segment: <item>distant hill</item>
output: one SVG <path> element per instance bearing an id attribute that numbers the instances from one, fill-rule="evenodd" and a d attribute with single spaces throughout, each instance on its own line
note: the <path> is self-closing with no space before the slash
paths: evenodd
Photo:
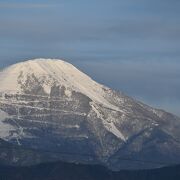
<path id="1" fill-rule="evenodd" d="M 132 171 L 128 170 L 116 172 L 111 171 L 104 167 L 99 165 L 86 165 L 70 163 L 58 162 L 54 163 L 50 163 L 42 164 L 34 166 L 24 167 L 0 166 L 0 179 L 3 180 L 179 180 L 180 178 L 180 165 L 172 167 L 167 167 L 158 169 L 150 170 L 146 170 Z"/>

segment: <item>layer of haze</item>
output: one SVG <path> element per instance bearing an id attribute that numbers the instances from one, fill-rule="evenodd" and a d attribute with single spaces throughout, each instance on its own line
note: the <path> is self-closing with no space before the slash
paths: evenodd
<path id="1" fill-rule="evenodd" d="M 78 0 L 55 0 L 51 1 L 47 0 L 0 0 L 0 69 L 9 65 L 26 59 L 30 59 L 39 57 L 64 59 L 78 67 L 99 82 L 118 90 L 120 90 L 148 104 L 174 113 L 180 115 L 180 0 Z"/>

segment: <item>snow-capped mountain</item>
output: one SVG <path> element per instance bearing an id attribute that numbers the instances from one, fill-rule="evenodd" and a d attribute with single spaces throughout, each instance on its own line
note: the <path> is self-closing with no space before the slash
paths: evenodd
<path id="1" fill-rule="evenodd" d="M 53 161 L 62 160 L 89 163 L 98 163 L 103 164 L 113 169 L 120 169 L 151 168 L 180 163 L 180 118 L 164 111 L 152 108 L 121 93 L 113 90 L 96 82 L 69 63 L 61 60 L 41 59 L 36 59 L 12 65 L 0 72 L 0 162 L 5 164 L 22 165 L 34 164 L 46 161 Z"/>

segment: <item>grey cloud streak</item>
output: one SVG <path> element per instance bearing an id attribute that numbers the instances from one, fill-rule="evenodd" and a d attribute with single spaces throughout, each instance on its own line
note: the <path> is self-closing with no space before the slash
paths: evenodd
<path id="1" fill-rule="evenodd" d="M 16 9 L 31 8 L 47 8 L 56 7 L 56 6 L 52 4 L 40 3 L 16 3 L 18 2 L 14 3 L 13 2 L 11 3 L 2 3 L 1 1 L 0 6 L 0 10 L 1 8 L 5 9 L 3 8 L 8 9 Z"/>

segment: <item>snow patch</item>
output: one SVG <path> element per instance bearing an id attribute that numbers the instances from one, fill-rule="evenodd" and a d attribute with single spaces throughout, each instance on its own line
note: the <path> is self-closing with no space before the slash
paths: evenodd
<path id="1" fill-rule="evenodd" d="M 115 123 L 112 122 L 108 123 L 104 123 L 104 124 L 106 128 L 107 129 L 111 132 L 116 136 L 124 141 L 126 141 L 126 138 L 124 136 L 117 128 L 114 124 Z"/>
<path id="2" fill-rule="evenodd" d="M 14 130 L 16 129 L 12 126 L 4 122 L 6 118 L 9 118 L 9 115 L 5 112 L 1 110 L 0 111 L 0 138 L 5 139 L 5 140 L 8 139 L 9 135 L 10 137 L 10 132 Z"/>
<path id="3" fill-rule="evenodd" d="M 99 112 L 96 106 L 96 105 L 91 102 L 90 103 L 90 104 L 92 108 L 92 109 L 97 115 L 97 117 L 101 119 L 104 125 L 104 126 L 106 129 L 117 137 L 123 140 L 124 141 L 126 141 L 126 139 L 124 135 L 120 132 L 112 121 L 112 120 L 108 118 L 109 119 L 104 119 L 103 115 Z"/>
<path id="4" fill-rule="evenodd" d="M 71 97 L 72 93 L 71 91 L 66 89 L 65 91 L 65 95 L 68 97 Z"/>

